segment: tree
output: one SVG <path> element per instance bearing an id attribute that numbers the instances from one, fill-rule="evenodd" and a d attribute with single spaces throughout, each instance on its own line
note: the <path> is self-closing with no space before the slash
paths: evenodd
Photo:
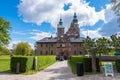
<path id="1" fill-rule="evenodd" d="M 120 36 L 112 35 L 111 38 L 111 47 L 116 51 L 120 51 Z"/>
<path id="2" fill-rule="evenodd" d="M 90 53 L 92 60 L 92 72 L 96 72 L 97 71 L 96 68 L 96 60 L 95 47 L 95 39 L 91 39 L 88 35 L 87 37 L 83 42 L 82 46 L 89 55 Z"/>
<path id="3" fill-rule="evenodd" d="M 7 55 L 11 54 L 11 51 L 5 47 L 1 47 L 0 50 L 0 55 Z"/>
<path id="4" fill-rule="evenodd" d="M 112 9 L 117 17 L 117 21 L 120 27 L 120 0 L 111 0 L 111 1 L 113 5 Z"/>
<path id="5" fill-rule="evenodd" d="M 7 21 L 1 17 L 0 18 L 0 48 L 3 47 L 7 46 L 8 45 L 11 38 L 10 39 L 9 31 L 11 28 L 10 23 L 11 22 Z"/>
<path id="6" fill-rule="evenodd" d="M 29 43 L 25 42 L 22 42 L 18 43 L 15 49 L 15 54 L 22 55 L 27 55 L 31 54 L 32 50 L 31 45 L 30 47 Z"/>
<path id="7" fill-rule="evenodd" d="M 101 62 L 101 55 L 104 54 L 108 54 L 109 52 L 110 44 L 110 40 L 104 37 L 102 38 L 100 38 L 96 40 L 96 51 L 98 55 L 99 53 L 99 61 Z M 101 65 L 101 63 L 99 64 Z"/>
<path id="8" fill-rule="evenodd" d="M 109 51 L 110 44 L 109 46 L 110 40 L 104 37 L 102 38 L 100 38 L 96 40 L 96 44 L 97 52 L 99 55 L 100 56 L 103 54 L 107 54 Z"/>
<path id="9" fill-rule="evenodd" d="M 95 41 L 94 43 L 95 39 L 91 39 L 88 35 L 85 40 L 84 40 L 82 45 L 85 50 L 88 54 L 88 56 L 91 51 L 94 46 L 95 48 Z"/>

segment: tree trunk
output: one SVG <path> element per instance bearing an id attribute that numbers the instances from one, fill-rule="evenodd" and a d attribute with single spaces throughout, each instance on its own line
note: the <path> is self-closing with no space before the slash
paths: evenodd
<path id="1" fill-rule="evenodd" d="M 91 52 L 92 64 L 92 72 L 96 72 L 97 71 L 96 66 L 96 57 L 94 49 L 92 53 Z"/>

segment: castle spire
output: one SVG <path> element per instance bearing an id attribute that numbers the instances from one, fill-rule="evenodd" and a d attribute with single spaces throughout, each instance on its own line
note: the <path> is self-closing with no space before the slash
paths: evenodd
<path id="1" fill-rule="evenodd" d="M 60 17 L 59 25 L 62 25 L 63 23 L 61 18 Z"/>
<path id="2" fill-rule="evenodd" d="M 60 20 L 58 24 L 58 28 L 64 28 L 61 16 L 60 19 Z"/>
<path id="3" fill-rule="evenodd" d="M 72 23 L 78 23 L 78 21 L 77 16 L 75 11 L 74 14 Z"/>

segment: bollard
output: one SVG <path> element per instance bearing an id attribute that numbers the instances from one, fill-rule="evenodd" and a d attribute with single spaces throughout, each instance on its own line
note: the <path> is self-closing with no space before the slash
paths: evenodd
<path id="1" fill-rule="evenodd" d="M 37 70 L 37 56 L 34 57 L 34 62 L 33 69 L 36 70 Z"/>
<path id="2" fill-rule="evenodd" d="M 84 68 L 83 63 L 79 62 L 77 64 L 77 76 L 83 76 L 84 74 Z"/>
<path id="3" fill-rule="evenodd" d="M 20 72 L 20 63 L 18 62 L 16 66 L 16 73 L 19 74 Z"/>

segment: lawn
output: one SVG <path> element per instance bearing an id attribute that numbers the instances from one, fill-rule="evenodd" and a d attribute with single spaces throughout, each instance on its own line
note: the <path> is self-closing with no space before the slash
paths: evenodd
<path id="1" fill-rule="evenodd" d="M 0 56 L 0 73 L 3 72 L 9 71 L 10 69 L 10 56 Z"/>

